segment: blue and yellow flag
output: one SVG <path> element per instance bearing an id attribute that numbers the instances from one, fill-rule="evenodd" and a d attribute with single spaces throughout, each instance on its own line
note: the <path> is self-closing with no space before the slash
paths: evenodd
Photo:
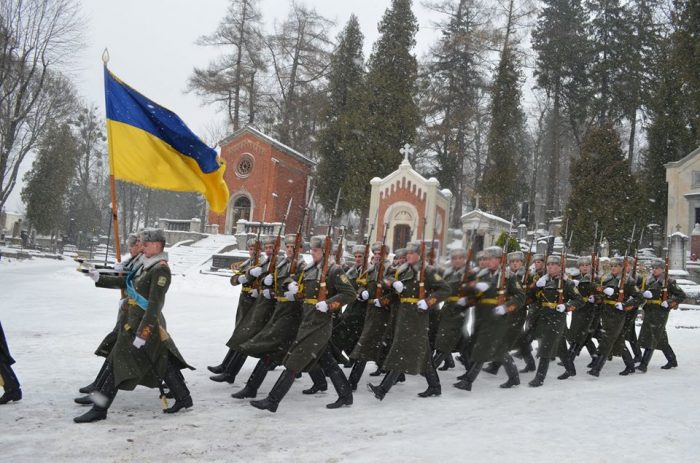
<path id="1" fill-rule="evenodd" d="M 224 179 L 225 163 L 217 157 L 216 151 L 200 140 L 175 113 L 157 104 L 139 93 L 117 78 L 104 66 L 109 157 L 111 173 L 118 179 L 153 188 L 177 191 L 198 192 L 205 196 L 212 211 L 220 213 L 225 210 L 229 197 L 229 191 Z"/>

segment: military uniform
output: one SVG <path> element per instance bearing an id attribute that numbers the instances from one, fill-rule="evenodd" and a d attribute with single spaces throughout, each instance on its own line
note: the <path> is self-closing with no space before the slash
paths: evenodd
<path id="1" fill-rule="evenodd" d="M 12 401 L 19 401 L 22 397 L 22 393 L 19 382 L 11 366 L 15 363 L 15 361 L 10 354 L 9 349 L 1 322 L 0 323 L 0 386 L 2 386 L 4 390 L 4 394 L 0 398 L 0 405 L 8 403 Z"/>
<path id="2" fill-rule="evenodd" d="M 679 288 L 675 280 L 669 278 L 667 293 L 664 297 L 664 288 L 665 276 L 662 272 L 658 277 L 651 274 L 641 282 L 641 288 L 645 301 L 643 308 L 644 312 L 644 317 L 639 337 L 639 341 L 641 348 L 645 349 L 640 364 L 636 369 L 645 373 L 655 349 L 662 350 L 667 359 L 667 364 L 661 368 L 668 369 L 678 366 L 676 356 L 668 341 L 666 326 L 670 310 L 682 302 L 686 296 L 683 290 Z M 665 268 L 665 261 L 657 260 L 652 263 L 652 268 Z"/>
<path id="3" fill-rule="evenodd" d="M 176 399 L 175 405 L 165 411 L 171 413 L 192 406 L 192 399 L 179 370 L 186 368 L 195 369 L 186 363 L 165 328 L 161 311 L 164 305 L 165 297 L 171 281 L 171 275 L 167 260 L 167 253 L 162 252 L 148 257 L 144 257 L 142 266 L 125 277 L 100 277 L 96 284 L 105 287 L 116 287 L 125 289 L 128 297 L 125 323 L 120 327 L 115 344 L 108 358 L 109 364 L 100 380 L 99 395 L 92 410 L 84 415 L 75 419 L 76 422 L 87 422 L 106 418 L 106 412 L 118 389 L 132 390 L 138 385 L 149 387 L 161 387 L 161 382 L 165 382 Z M 160 242 L 164 247 L 165 239 L 162 229 L 144 230 L 142 241 L 147 242 Z"/>
<path id="4" fill-rule="evenodd" d="M 289 390 L 298 372 L 309 371 L 319 363 L 325 373 L 331 380 L 339 396 L 338 401 L 328 405 L 328 409 L 352 404 L 352 393 L 349 383 L 338 365 L 328 347 L 332 331 L 332 313 L 341 309 L 341 307 L 355 299 L 356 294 L 349 280 L 338 265 L 328 265 L 325 276 L 323 274 L 322 261 L 311 263 L 302 270 L 300 275 L 291 278 L 302 281 L 297 294 L 302 296 L 302 320 L 295 339 L 284 360 L 285 369 L 266 399 L 250 402 L 254 407 L 275 412 L 279 403 Z M 312 248 L 323 249 L 324 237 L 312 237 L 311 244 Z M 319 300 L 321 281 L 325 277 L 326 299 Z M 329 259 L 333 256 L 325 256 Z"/>
<path id="5" fill-rule="evenodd" d="M 567 335 L 570 346 L 569 351 L 569 358 L 573 361 L 579 354 L 584 346 L 588 346 L 589 352 L 592 357 L 596 348 L 592 343 L 591 338 L 594 332 L 596 316 L 598 312 L 599 301 L 596 297 L 596 287 L 598 282 L 592 281 L 592 272 L 580 275 L 577 286 L 579 292 L 584 303 L 572 313 L 571 323 Z M 593 263 L 590 257 L 581 257 L 578 262 L 579 266 Z"/>

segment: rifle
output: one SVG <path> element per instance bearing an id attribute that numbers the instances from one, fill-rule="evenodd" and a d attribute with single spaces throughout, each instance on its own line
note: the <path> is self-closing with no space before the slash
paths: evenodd
<path id="1" fill-rule="evenodd" d="M 427 261 L 425 253 L 426 243 L 425 239 L 421 241 L 420 255 L 421 257 L 421 267 L 419 277 L 419 292 L 418 299 L 420 300 L 425 299 L 425 277 L 426 261 Z M 424 234 L 426 229 L 427 223 L 427 218 L 424 217 Z"/>
<path id="2" fill-rule="evenodd" d="M 331 251 L 331 236 L 333 224 L 333 219 L 337 213 L 342 187 L 338 192 L 332 217 L 331 217 L 326 237 L 324 243 L 321 272 L 319 278 L 319 286 L 318 301 L 325 301 L 327 297 L 327 288 L 326 283 Z"/>
<path id="3" fill-rule="evenodd" d="M 497 298 L 498 302 L 498 305 L 503 305 L 506 299 L 505 296 L 506 276 L 507 260 L 507 252 L 512 226 L 514 215 L 511 218 L 509 231 L 505 238 L 503 246 L 501 259 L 500 266 L 500 271 L 498 289 L 498 294 Z"/>
<path id="4" fill-rule="evenodd" d="M 343 256 L 344 254 L 343 244 L 344 234 L 344 227 L 341 227 L 340 234 L 338 242 L 338 244 L 335 255 L 335 260 L 336 264 L 341 265 Z"/>
<path id="5" fill-rule="evenodd" d="M 266 204 L 265 202 L 262 218 L 262 220 L 259 225 L 258 230 L 255 246 L 253 266 L 258 266 L 260 258 L 261 246 L 260 240 L 261 238 L 261 231 L 265 220 L 266 210 Z"/>
<path id="6" fill-rule="evenodd" d="M 532 249 L 533 243 L 534 245 L 535 240 L 534 233 L 528 249 L 528 253 L 525 264 L 524 269 L 525 270 L 523 275 L 521 284 L 525 287 L 527 284 L 527 282 L 529 274 L 529 267 L 531 263 L 531 259 L 533 254 Z"/>
<path id="7" fill-rule="evenodd" d="M 638 258 L 638 254 L 639 248 L 642 244 L 644 228 L 642 227 L 640 232 L 640 236 L 635 252 L 633 267 L 632 272 L 632 277 L 635 282 L 637 281 L 637 274 Z"/>
<path id="8" fill-rule="evenodd" d="M 315 186 L 311 193 L 307 204 L 303 211 L 302 217 L 299 224 L 295 239 L 295 245 L 290 268 L 290 275 L 294 275 L 297 270 L 298 261 L 302 248 L 303 242 L 302 231 L 305 219 L 310 207 L 315 191 Z"/>
<path id="9" fill-rule="evenodd" d="M 563 292 L 564 286 L 564 280 L 566 269 L 567 249 L 570 244 L 571 240 L 573 236 L 573 229 L 567 243 L 566 238 L 563 244 L 560 262 L 561 272 L 560 270 L 558 293 L 558 304 L 564 304 L 564 296 Z M 568 219 L 567 224 L 568 226 Z"/>
<path id="10" fill-rule="evenodd" d="M 468 250 L 466 262 L 465 269 L 462 279 L 462 283 L 460 289 L 460 296 L 464 297 L 468 282 L 468 279 L 471 274 L 470 264 L 473 259 L 474 255 L 474 250 L 476 242 L 476 238 L 482 217 L 480 214 L 479 220 L 472 236 L 472 240 L 470 246 Z"/>
<path id="11" fill-rule="evenodd" d="M 384 276 L 384 269 L 386 257 L 386 247 L 385 245 L 388 232 L 389 222 L 388 220 L 385 224 L 382 242 L 380 252 L 380 259 L 377 270 L 377 285 L 375 291 L 375 299 L 381 299 L 383 296 L 383 288 L 382 283 Z M 391 217 L 390 213 L 387 217 Z"/>
<path id="12" fill-rule="evenodd" d="M 286 222 L 289 213 L 293 198 L 290 198 L 286 212 L 283 219 L 282 224 L 279 228 L 275 241 L 272 255 L 270 259 L 267 271 L 273 274 L 275 286 L 276 286 L 276 272 L 277 260 L 279 251 L 281 244 L 281 235 L 283 227 Z"/>
<path id="13" fill-rule="evenodd" d="M 594 236 L 594 240 L 592 248 L 591 261 L 591 283 L 595 288 L 597 277 L 598 255 L 597 256 L 598 250 L 598 221 L 596 221 L 595 224 Z"/>
<path id="14" fill-rule="evenodd" d="M 365 249 L 363 265 L 362 269 L 365 276 L 368 272 L 368 260 L 369 254 L 371 250 L 370 242 L 372 234 L 378 218 L 378 213 L 379 209 L 377 208 L 375 215 L 374 223 L 372 223 L 365 245 Z"/>
<path id="15" fill-rule="evenodd" d="M 626 270 L 627 266 L 627 258 L 629 250 L 629 246 L 628 245 L 623 261 L 621 277 L 618 286 L 618 297 L 617 302 L 622 303 L 624 302 L 624 285 L 627 278 L 627 274 Z M 634 240 L 634 234 L 636 230 L 636 224 L 635 222 L 629 244 Z"/>
<path id="16" fill-rule="evenodd" d="M 669 263 L 670 265 L 669 253 L 670 243 L 667 242 L 667 246 L 665 258 L 664 276 L 664 280 L 661 297 L 662 302 L 668 301 L 668 289 L 670 280 L 669 273 Z"/>
<path id="17" fill-rule="evenodd" d="M 434 223 L 433 231 L 430 250 L 429 257 L 429 264 L 432 266 L 436 265 L 435 264 L 436 257 L 435 246 L 435 237 L 437 232 L 436 227 L 435 228 L 436 223 Z M 436 217 L 437 219 L 437 214 Z"/>

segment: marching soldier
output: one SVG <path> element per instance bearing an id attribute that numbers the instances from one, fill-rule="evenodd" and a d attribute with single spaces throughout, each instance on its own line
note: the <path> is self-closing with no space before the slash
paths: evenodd
<path id="1" fill-rule="evenodd" d="M 630 345 L 633 356 L 633 361 L 636 363 L 640 362 L 642 354 L 639 344 L 636 332 L 636 320 L 639 312 L 637 308 L 625 312 L 625 318 L 624 335 L 625 339 Z M 635 258 L 631 256 L 628 256 L 626 262 L 626 272 L 631 277 L 638 288 L 640 287 L 642 281 L 642 277 L 638 272 L 635 276 L 632 272 L 634 265 Z"/>
<path id="2" fill-rule="evenodd" d="M 597 311 L 598 302 L 595 295 L 597 282 L 592 280 L 593 271 L 592 266 L 592 261 L 590 256 L 583 256 L 578 259 L 578 265 L 580 273 L 579 279 L 574 281 L 584 303 L 576 310 L 572 312 L 571 324 L 568 331 L 569 350 L 568 355 L 571 362 L 573 363 L 575 359 L 580 353 L 584 346 L 588 349 L 592 358 L 595 353 L 595 345 L 591 342 L 591 337 L 594 326 L 594 322 Z"/>
<path id="3" fill-rule="evenodd" d="M 10 354 L 9 348 L 5 337 L 4 330 L 0 321 L 0 386 L 4 388 L 4 392 L 0 399 L 0 405 L 22 400 L 22 393 L 19 382 L 11 366 L 16 362 Z"/>
<path id="4" fill-rule="evenodd" d="M 259 286 L 258 278 L 253 276 L 249 273 L 252 269 L 258 267 L 259 262 L 258 249 L 259 244 L 255 238 L 251 238 L 247 240 L 247 246 L 249 254 L 249 258 L 236 267 L 230 281 L 232 286 L 241 286 L 241 292 L 238 301 L 238 306 L 236 312 L 234 332 L 241 320 L 245 319 L 258 298 L 259 294 L 258 286 Z M 233 334 L 226 344 L 229 349 L 224 359 L 220 365 L 206 367 L 216 375 L 209 378 L 217 382 L 232 380 L 230 382 L 234 381 L 237 374 L 245 363 L 246 357 L 235 351 L 233 344 Z"/>
<path id="5" fill-rule="evenodd" d="M 642 283 L 643 296 L 646 301 L 644 305 L 644 318 L 639 337 L 640 346 L 645 349 L 640 364 L 636 369 L 642 372 L 646 372 L 655 349 L 662 350 L 668 362 L 660 368 L 669 369 L 678 366 L 676 356 L 668 341 L 666 326 L 670 310 L 674 309 L 685 299 L 686 295 L 678 286 L 675 280 L 669 278 L 665 273 L 665 260 L 657 259 L 651 262 L 651 273 Z"/>
<path id="6" fill-rule="evenodd" d="M 92 422 L 105 419 L 109 408 L 118 390 L 132 390 L 138 385 L 161 388 L 161 382 L 165 382 L 175 399 L 175 404 L 163 412 L 174 413 L 193 406 L 193 402 L 180 370 L 184 368 L 194 369 L 185 362 L 165 328 L 161 312 L 171 280 L 167 254 L 163 251 L 165 244 L 165 235 L 161 229 L 147 229 L 142 232 L 144 258 L 141 266 L 124 277 L 98 276 L 96 285 L 104 287 L 118 287 L 126 289 L 128 306 L 124 324 L 120 327 L 115 344 L 108 358 L 108 364 L 98 382 L 98 388 L 92 395 L 94 405 L 88 412 L 73 419 L 77 423 Z"/>
<path id="7" fill-rule="evenodd" d="M 576 375 L 575 368 L 566 351 L 558 351 L 566 330 L 566 312 L 576 310 L 584 304 L 574 283 L 570 280 L 565 279 L 559 256 L 550 255 L 547 259 L 547 273 L 538 279 L 535 285 L 537 294 L 536 299 L 540 314 L 535 335 L 539 346 L 538 352 L 539 360 L 535 377 L 529 384 L 532 387 L 538 387 L 542 385 L 546 377 L 551 358 L 558 354 L 564 365 L 566 370 L 558 379 L 565 379 Z"/>
<path id="8" fill-rule="evenodd" d="M 94 391 L 97 381 L 103 373 L 108 364 L 107 359 L 116 341 L 120 326 L 124 324 L 124 317 L 126 316 L 128 305 L 126 299 L 121 299 L 119 303 L 118 316 L 113 330 L 105 336 L 95 352 L 95 355 L 106 358 L 95 379 L 92 383 L 79 389 L 80 393 L 89 394 Z M 142 249 L 142 244 L 138 234 L 132 234 L 128 236 L 126 243 L 128 251 L 130 255 L 126 261 L 115 264 L 115 270 L 128 274 L 130 272 L 135 270 L 141 265 Z M 92 402 L 89 395 L 75 399 L 75 403 L 91 406 Z"/>
<path id="9" fill-rule="evenodd" d="M 609 356 L 622 356 L 626 369 L 619 373 L 624 376 L 635 372 L 635 366 L 633 358 L 625 345 L 624 333 L 625 315 L 625 310 L 635 310 L 642 303 L 644 298 L 638 291 L 634 281 L 623 272 L 623 258 L 610 258 L 610 274 L 604 276 L 601 283 L 603 302 L 601 310 L 601 328 L 602 334 L 596 357 L 591 368 L 588 373 L 594 376 L 598 377 Z M 624 292 L 621 302 L 619 294 L 621 287 Z M 624 281 L 620 284 L 624 274 Z"/>
<path id="10" fill-rule="evenodd" d="M 335 360 L 328 346 L 332 331 L 332 312 L 355 299 L 356 294 L 349 280 L 338 265 L 330 264 L 331 255 L 324 255 L 324 236 L 313 236 L 311 240 L 311 249 L 312 263 L 305 267 L 299 276 L 293 276 L 294 280 L 302 280 L 301 286 L 294 281 L 289 283 L 288 292 L 292 296 L 303 295 L 302 321 L 294 341 L 284 361 L 285 369 L 268 395 L 265 399 L 251 401 L 251 405 L 257 408 L 275 412 L 280 402 L 289 390 L 297 374 L 302 371 L 307 371 L 319 364 L 326 376 L 330 378 L 339 396 L 338 401 L 327 405 L 327 408 L 336 408 L 353 404 L 352 391 L 347 379 Z M 322 286 L 327 292 L 328 299 L 318 301 Z"/>
<path id="11" fill-rule="evenodd" d="M 508 388 L 520 384 L 518 372 L 513 360 L 508 351 L 510 346 L 506 337 L 511 321 L 505 315 L 513 312 L 523 305 L 525 298 L 522 288 L 514 275 L 506 276 L 501 273 L 506 270 L 500 266 L 503 253 L 502 248 L 495 246 L 484 250 L 483 256 L 486 267 L 476 275 L 470 292 L 476 300 L 474 312 L 473 342 L 472 346 L 469 371 L 454 386 L 460 389 L 470 391 L 473 383 L 478 376 L 485 362 L 490 361 L 497 361 L 503 365 L 508 376 L 508 382 L 501 384 L 501 388 Z"/>
<path id="12" fill-rule="evenodd" d="M 391 347 L 382 366 L 387 372 L 380 385 L 367 384 L 377 399 L 382 400 L 402 373 L 407 374 L 424 374 L 428 383 L 428 389 L 418 395 L 422 397 L 438 396 L 442 393 L 438 375 L 432 363 L 428 334 L 428 308 L 444 300 L 450 293 L 450 287 L 439 275 L 434 268 L 428 266 L 423 263 L 424 272 L 421 271 L 420 259 L 426 259 L 420 254 L 421 246 L 420 242 L 412 242 L 407 245 L 406 263 L 397 268 L 394 278 L 389 278 L 387 282 L 399 296 L 399 305 L 394 319 L 393 336 Z M 427 297 L 419 299 L 419 285 L 424 285 Z"/>

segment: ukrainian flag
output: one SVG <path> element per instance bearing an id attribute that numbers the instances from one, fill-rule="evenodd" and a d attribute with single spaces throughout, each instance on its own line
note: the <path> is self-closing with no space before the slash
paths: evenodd
<path id="1" fill-rule="evenodd" d="M 225 210 L 229 197 L 228 188 L 223 178 L 225 169 L 223 160 L 218 159 L 215 150 L 205 144 L 192 132 L 176 114 L 150 100 L 121 81 L 105 67 L 104 71 L 109 155 L 111 172 L 115 178 L 153 188 L 187 192 L 199 192 L 205 196 L 212 211 L 220 213 Z"/>

